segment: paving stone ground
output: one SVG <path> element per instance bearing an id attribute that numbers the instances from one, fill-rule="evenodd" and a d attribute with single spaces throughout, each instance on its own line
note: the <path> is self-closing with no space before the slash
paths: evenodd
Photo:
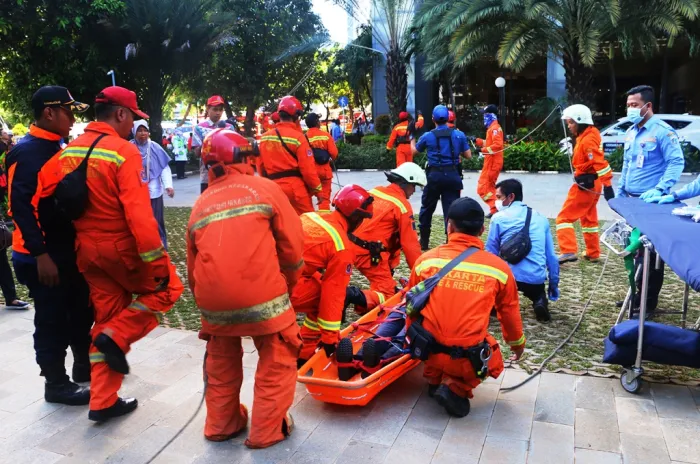
<path id="1" fill-rule="evenodd" d="M 497 380 L 489 379 L 475 391 L 470 416 L 461 419 L 451 418 L 429 397 L 418 367 L 382 392 L 371 404 L 361 409 L 321 404 L 306 393 L 304 386 L 298 384 L 293 411 L 297 428 L 288 440 L 266 450 L 251 451 L 243 446 L 244 436 L 225 443 L 209 443 L 202 436 L 205 411 L 200 411 L 187 429 L 153 462 L 162 464 L 215 463 L 239 464 L 288 463 L 496 464 L 541 463 L 551 464 L 700 463 L 700 388 L 646 383 L 640 395 L 631 395 L 622 390 L 618 380 L 545 373 L 517 391 L 505 393 L 500 388 L 516 384 L 528 374 L 510 368 Z M 134 346 L 129 358 L 132 369 L 120 393 L 138 397 L 141 406 L 132 414 L 98 426 L 87 419 L 87 407 L 72 407 L 48 404 L 43 401 L 43 385 L 32 349 L 33 311 L 15 312 L 0 309 L 0 463 L 16 464 L 89 463 L 145 463 L 190 419 L 202 396 L 201 363 L 205 347 L 195 333 L 159 327 Z M 244 364 L 245 378 L 241 394 L 244 403 L 252 406 L 253 380 L 257 358 L 252 342 L 246 339 Z"/>

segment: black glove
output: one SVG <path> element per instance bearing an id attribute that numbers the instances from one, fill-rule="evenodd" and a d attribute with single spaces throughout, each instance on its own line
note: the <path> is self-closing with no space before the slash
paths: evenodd
<path id="1" fill-rule="evenodd" d="M 467 136 L 467 138 L 471 143 L 476 144 L 476 137 L 472 136 Z"/>
<path id="2" fill-rule="evenodd" d="M 335 344 L 331 344 L 321 343 L 321 345 L 327 357 L 329 357 L 334 353 L 336 349 L 336 345 Z"/>
<path id="3" fill-rule="evenodd" d="M 614 190 L 612 186 L 605 186 L 603 191 L 604 195 L 604 198 L 608 201 L 614 198 L 615 198 L 615 194 Z"/>

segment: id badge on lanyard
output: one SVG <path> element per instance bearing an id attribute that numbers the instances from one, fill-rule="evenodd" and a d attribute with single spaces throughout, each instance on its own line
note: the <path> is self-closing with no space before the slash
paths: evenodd
<path id="1" fill-rule="evenodd" d="M 636 160 L 636 167 L 641 169 L 642 167 L 643 169 L 644 161 L 644 155 L 642 154 L 638 154 Z"/>

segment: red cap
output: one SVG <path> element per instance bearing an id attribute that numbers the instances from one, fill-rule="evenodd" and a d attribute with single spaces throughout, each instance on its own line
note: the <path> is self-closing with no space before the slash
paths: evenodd
<path id="1" fill-rule="evenodd" d="M 409 113 L 404 111 L 403 111 L 399 113 L 398 118 L 399 116 L 399 121 L 403 121 L 408 120 L 409 116 Z"/>
<path id="2" fill-rule="evenodd" d="M 127 108 L 142 119 L 149 119 L 149 116 L 138 108 L 137 99 L 135 92 L 119 86 L 112 86 L 104 89 L 99 93 L 95 99 L 95 103 L 106 103 Z"/>
<path id="3" fill-rule="evenodd" d="M 220 96 L 216 95 L 212 95 L 207 101 L 207 106 L 212 107 L 224 105 L 225 103 L 224 99 Z"/>

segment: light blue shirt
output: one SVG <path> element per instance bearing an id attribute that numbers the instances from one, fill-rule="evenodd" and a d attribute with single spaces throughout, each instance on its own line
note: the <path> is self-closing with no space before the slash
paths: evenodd
<path id="1" fill-rule="evenodd" d="M 336 142 L 341 139 L 342 139 L 342 132 L 341 128 L 337 125 L 333 124 L 331 128 L 330 133 L 334 140 L 334 142 Z"/>
<path id="2" fill-rule="evenodd" d="M 668 193 L 670 189 L 679 179 L 684 167 L 684 155 L 676 133 L 669 125 L 656 116 L 652 116 L 641 129 L 635 124 L 627 130 L 624 148 L 623 166 L 617 192 L 618 196 L 640 195 L 649 190 L 656 188 L 662 193 Z"/>
<path id="3" fill-rule="evenodd" d="M 532 247 L 530 252 L 523 260 L 516 264 L 509 264 L 517 282 L 530 284 L 543 284 L 547 279 L 547 269 L 548 271 L 550 284 L 559 282 L 559 263 L 554 248 L 549 221 L 538 213 L 533 210 L 529 230 Z M 527 206 L 519 201 L 514 201 L 510 206 L 494 215 L 491 220 L 485 250 L 499 256 L 501 244 L 507 241 L 522 229 L 526 223 Z"/>
<path id="4" fill-rule="evenodd" d="M 684 200 L 692 198 L 700 195 L 700 175 L 694 181 L 686 185 L 678 191 L 674 192 L 676 196 L 679 200 Z"/>

